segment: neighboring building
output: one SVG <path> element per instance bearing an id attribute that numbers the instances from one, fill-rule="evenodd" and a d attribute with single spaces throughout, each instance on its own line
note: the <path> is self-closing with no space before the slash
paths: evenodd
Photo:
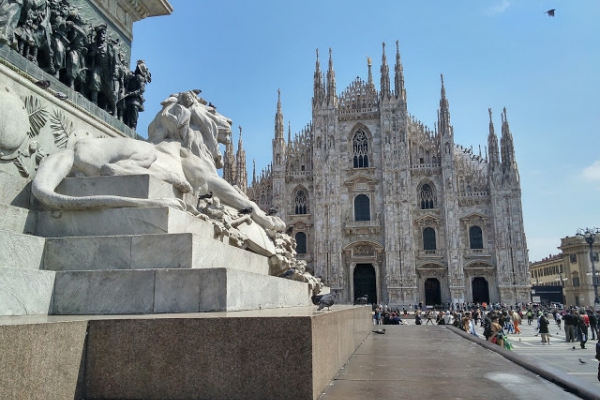
<path id="1" fill-rule="evenodd" d="M 368 295 L 369 301 L 398 305 L 422 302 L 428 305 L 456 302 L 528 302 L 530 297 L 527 247 L 523 224 L 520 183 L 513 141 L 505 109 L 502 114 L 500 146 L 490 116 L 487 153 L 483 156 L 455 143 L 448 102 L 442 76 L 440 106 L 436 126 L 432 130 L 409 114 L 400 53 L 396 42 L 395 75 L 392 82 L 383 46 L 379 92 L 373 83 L 370 58 L 366 82 L 358 77 L 338 96 L 331 49 L 326 77 L 322 73 L 317 52 L 311 123 L 293 138 L 289 129 L 287 143 L 284 137 L 284 123 L 280 94 L 277 102 L 272 164 L 257 177 L 255 170 L 248 195 L 264 209 L 275 207 L 288 226 L 288 232 L 296 239 L 298 256 L 333 289 L 338 290 L 340 302 L 350 302 L 362 295 Z"/>
<path id="2" fill-rule="evenodd" d="M 558 248 L 562 251 L 565 267 L 565 290 L 566 304 L 576 306 L 590 306 L 594 304 L 594 292 L 592 270 L 592 264 L 590 254 L 590 247 L 581 236 L 575 236 L 571 237 L 566 237 L 561 239 L 561 246 Z M 596 235 L 592 250 L 592 253 L 597 273 L 600 272 L 599 254 L 600 250 L 600 235 Z M 596 284 L 600 285 L 600 277 L 596 275 Z"/>
<path id="3" fill-rule="evenodd" d="M 529 267 L 530 272 L 533 296 L 543 297 L 544 288 L 548 289 L 558 287 L 559 291 L 562 292 L 558 300 L 551 300 L 564 304 L 565 302 L 564 290 L 565 282 L 568 279 L 564 269 L 565 261 L 562 254 L 558 254 L 556 255 L 550 255 L 540 261 L 531 263 Z"/>
<path id="4" fill-rule="evenodd" d="M 547 286 L 560 285 L 562 280 L 567 279 L 564 270 L 563 254 L 558 254 L 556 255 L 550 255 L 540 261 L 531 263 L 529 267 L 532 285 L 541 286 Z"/>

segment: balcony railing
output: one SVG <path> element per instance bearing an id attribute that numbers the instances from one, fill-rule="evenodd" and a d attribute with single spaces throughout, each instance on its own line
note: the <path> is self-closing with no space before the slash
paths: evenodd
<path id="1" fill-rule="evenodd" d="M 445 250 L 435 249 L 437 250 L 419 250 L 417 256 L 420 258 L 443 258 L 445 254 Z"/>
<path id="2" fill-rule="evenodd" d="M 345 227 L 348 228 L 370 227 L 379 227 L 380 225 L 379 221 L 377 220 L 371 220 L 367 221 L 348 221 L 345 223 Z"/>
<path id="3" fill-rule="evenodd" d="M 491 253 L 490 250 L 486 249 L 466 249 L 465 252 L 465 257 L 491 257 Z"/>

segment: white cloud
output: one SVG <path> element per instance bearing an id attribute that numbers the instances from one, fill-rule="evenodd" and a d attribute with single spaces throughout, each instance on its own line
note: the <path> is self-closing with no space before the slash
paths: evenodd
<path id="1" fill-rule="evenodd" d="M 494 15 L 499 14 L 504 12 L 509 8 L 510 4 L 511 3 L 507 0 L 503 0 L 501 3 L 494 6 L 489 7 L 485 12 L 489 15 Z"/>
<path id="2" fill-rule="evenodd" d="M 583 178 L 590 181 L 600 181 L 600 160 L 596 160 L 592 165 L 587 167 L 583 169 L 582 174 Z"/>

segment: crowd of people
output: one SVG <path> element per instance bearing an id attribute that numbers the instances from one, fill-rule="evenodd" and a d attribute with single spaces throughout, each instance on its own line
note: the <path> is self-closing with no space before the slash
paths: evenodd
<path id="1" fill-rule="evenodd" d="M 600 362 L 600 337 L 599 333 L 600 311 L 596 310 L 573 307 L 562 309 L 522 304 L 511 306 L 504 304 L 458 304 L 450 306 L 447 310 L 437 310 L 433 308 L 423 308 L 422 303 L 415 306 L 413 313 L 414 325 L 452 325 L 478 337 L 476 326 L 482 327 L 484 339 L 510 350 L 512 346 L 507 334 L 521 335 L 520 324 L 526 319 L 528 325 L 535 324 L 536 336 L 540 336 L 542 345 L 551 345 L 551 338 L 550 329 L 553 322 L 557 328 L 564 330 L 565 342 L 579 342 L 580 349 L 586 349 L 587 340 L 597 340 L 596 347 L 596 357 Z M 373 313 L 373 325 L 408 325 L 409 314 L 406 307 L 402 307 L 402 313 L 398 307 L 393 308 L 386 305 L 375 305 Z M 600 382 L 600 363 L 598 369 L 598 379 Z"/>

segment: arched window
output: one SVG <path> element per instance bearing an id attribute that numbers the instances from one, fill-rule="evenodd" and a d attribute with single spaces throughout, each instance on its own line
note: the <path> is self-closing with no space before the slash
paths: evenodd
<path id="1" fill-rule="evenodd" d="M 470 248 L 473 249 L 483 249 L 483 244 L 482 229 L 478 226 L 471 226 L 469 229 L 469 234 Z"/>
<path id="2" fill-rule="evenodd" d="M 423 240 L 424 250 L 436 250 L 436 236 L 435 231 L 432 227 L 428 227 L 423 230 Z"/>
<path id="3" fill-rule="evenodd" d="M 307 252 L 306 243 L 306 234 L 303 232 L 299 232 L 295 235 L 296 245 L 296 252 L 299 254 L 304 254 Z"/>
<path id="4" fill-rule="evenodd" d="M 434 209 L 436 201 L 436 197 L 433 189 L 430 184 L 422 184 L 420 191 L 420 205 L 421 209 Z"/>
<path id="5" fill-rule="evenodd" d="M 368 150 L 368 139 L 365 133 L 361 129 L 355 133 L 353 140 L 353 168 L 365 168 L 369 167 Z"/>
<path id="6" fill-rule="evenodd" d="M 294 203 L 295 204 L 294 211 L 295 214 L 307 214 L 307 208 L 308 210 L 307 203 L 308 203 L 307 199 L 307 195 L 305 191 L 301 189 L 296 192 Z"/>
<path id="7" fill-rule="evenodd" d="M 355 221 L 370 221 L 370 204 L 369 197 L 363 194 L 359 194 L 361 195 L 356 196 L 354 201 Z"/>

